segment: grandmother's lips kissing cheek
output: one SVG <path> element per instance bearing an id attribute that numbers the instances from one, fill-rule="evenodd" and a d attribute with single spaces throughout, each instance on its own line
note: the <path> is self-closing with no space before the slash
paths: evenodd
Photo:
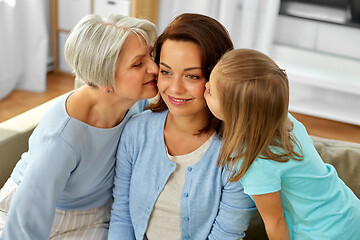
<path id="1" fill-rule="evenodd" d="M 188 99 L 184 98 L 176 98 L 168 95 L 168 98 L 171 104 L 178 105 L 183 105 L 187 103 L 192 100 L 192 98 Z"/>
<path id="2" fill-rule="evenodd" d="M 157 82 L 156 78 L 155 78 L 151 79 L 151 80 L 144 83 L 143 85 L 154 86 L 158 85 L 157 84 Z"/>

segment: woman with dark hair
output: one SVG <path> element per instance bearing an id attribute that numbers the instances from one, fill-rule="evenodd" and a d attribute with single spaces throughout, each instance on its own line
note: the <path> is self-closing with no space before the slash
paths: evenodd
<path id="1" fill-rule="evenodd" d="M 222 55 L 234 47 L 225 28 L 216 20 L 206 16 L 197 14 L 183 14 L 174 19 L 159 37 L 155 45 L 155 59 L 160 69 L 158 77 L 159 101 L 151 107 L 152 111 L 147 111 L 132 118 L 125 127 L 118 147 L 112 214 L 109 232 L 109 239 L 197 239 L 240 239 L 244 236 L 255 205 L 251 199 L 244 192 L 240 182 L 228 182 L 229 172 L 223 167 L 218 168 L 216 163 L 221 145 L 219 121 L 212 115 L 207 106 L 204 97 L 205 84 L 209 79 L 210 72 Z"/>

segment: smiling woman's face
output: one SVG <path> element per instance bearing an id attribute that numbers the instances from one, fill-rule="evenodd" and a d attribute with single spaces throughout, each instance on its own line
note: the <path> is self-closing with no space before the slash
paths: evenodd
<path id="1" fill-rule="evenodd" d="M 208 114 L 208 109 L 204 97 L 205 84 L 206 80 L 202 72 L 201 51 L 198 45 L 189 41 L 184 41 L 166 40 L 163 44 L 161 49 L 159 67 L 158 86 L 160 94 L 167 106 L 171 114 L 177 116 L 194 116 L 198 114 Z"/>

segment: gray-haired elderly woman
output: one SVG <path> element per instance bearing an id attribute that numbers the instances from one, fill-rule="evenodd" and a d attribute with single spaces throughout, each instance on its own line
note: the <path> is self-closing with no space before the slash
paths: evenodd
<path id="1" fill-rule="evenodd" d="M 31 136 L 29 142 L 29 151 L 24 153 L 0 193 L 0 228 L 1 240 L 28 239 L 106 239 L 111 206 L 116 147 L 124 125 L 133 114 L 143 111 L 148 99 L 157 95 L 156 77 L 159 69 L 151 57 L 152 46 L 157 36 L 155 25 L 148 21 L 125 16 L 118 16 L 101 17 L 97 15 L 88 15 L 77 24 L 70 34 L 65 45 L 65 58 L 74 71 L 76 77 L 84 81 L 86 85 L 66 95 L 49 110 Z"/>

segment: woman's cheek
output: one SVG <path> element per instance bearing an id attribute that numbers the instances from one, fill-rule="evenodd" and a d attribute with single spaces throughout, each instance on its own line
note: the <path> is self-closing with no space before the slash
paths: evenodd
<path id="1" fill-rule="evenodd" d="M 166 89 L 166 85 L 165 87 L 166 83 L 165 85 L 165 80 L 163 79 L 164 78 L 159 76 L 157 81 L 157 85 L 160 92 Z"/>

